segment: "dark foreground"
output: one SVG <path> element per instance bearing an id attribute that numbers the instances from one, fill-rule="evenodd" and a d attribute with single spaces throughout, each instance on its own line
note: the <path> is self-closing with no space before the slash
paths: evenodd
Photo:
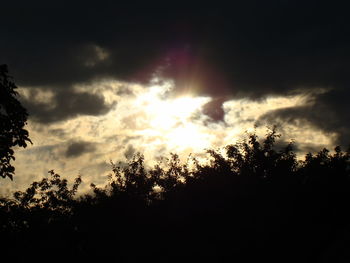
<path id="1" fill-rule="evenodd" d="M 105 262 L 143 262 L 147 260 L 154 262 L 200 262 L 207 260 L 214 262 L 350 262 L 350 218 L 349 214 L 350 194 L 349 167 L 350 153 L 337 148 L 333 155 L 324 149 L 315 155 L 307 155 L 304 161 L 298 162 L 290 144 L 280 151 L 273 148 L 276 135 L 273 130 L 260 144 L 254 134 L 243 144 L 227 146 L 225 156 L 209 150 L 208 165 L 200 164 L 193 160 L 192 168 L 179 162 L 177 156 L 173 155 L 161 165 L 150 169 L 145 168 L 142 156 L 138 155 L 126 165 L 120 167 L 113 165 L 113 171 L 107 187 L 102 189 L 92 185 L 94 194 L 76 197 L 80 177 L 71 185 L 52 171 L 50 177 L 34 183 L 25 192 L 17 192 L 13 199 L 3 199 L 1 207 L 1 254 L 4 259 L 8 255 L 11 262 L 46 261 L 64 261 L 71 260 Z"/>

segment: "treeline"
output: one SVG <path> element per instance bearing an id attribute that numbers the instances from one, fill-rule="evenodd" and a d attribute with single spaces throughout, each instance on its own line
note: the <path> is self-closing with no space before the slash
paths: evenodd
<path id="1" fill-rule="evenodd" d="M 326 148 L 315 154 L 307 154 L 303 160 L 298 161 L 291 142 L 283 148 L 276 149 L 275 142 L 279 135 L 272 129 L 262 141 L 253 133 L 245 141 L 225 147 L 225 151 L 208 150 L 206 162 L 200 162 L 194 158 L 183 164 L 175 153 L 152 168 L 146 168 L 143 155 L 137 153 L 128 164 L 112 164 L 112 171 L 106 187 L 91 186 L 94 194 L 76 195 L 81 181 L 80 176 L 70 183 L 51 170 L 49 177 L 32 183 L 26 191 L 16 192 L 11 199 L 0 199 L 1 251 L 3 257 L 8 256 L 15 262 L 57 260 L 98 260 L 102 262 L 143 262 L 147 260 L 154 262 L 180 262 L 185 261 L 200 262 L 204 260 L 215 262 L 253 262 L 265 260 L 272 262 L 349 262 L 350 228 L 349 222 L 350 186 L 350 150 L 344 151 L 337 147 L 332 155 Z"/>

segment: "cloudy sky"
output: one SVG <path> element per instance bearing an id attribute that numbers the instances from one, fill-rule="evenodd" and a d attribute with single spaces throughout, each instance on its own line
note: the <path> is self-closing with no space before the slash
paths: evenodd
<path id="1" fill-rule="evenodd" d="M 247 1 L 233 1 L 227 6 L 216 3 L 196 5 L 188 3 L 172 2 L 121 4 L 116 2 L 98 1 L 94 3 L 56 1 L 2 3 L 0 54 L 0 64 L 7 64 L 21 94 L 21 101 L 30 113 L 28 127 L 33 145 L 16 151 L 16 175 L 14 181 L 2 180 L 2 192 L 20 188 L 46 175 L 51 168 L 69 179 L 81 173 L 86 184 L 104 182 L 110 168 L 110 161 L 124 161 L 138 151 L 144 153 L 148 161 L 155 161 L 172 151 L 178 153 L 184 158 L 190 154 L 202 153 L 205 148 L 218 148 L 238 140 L 255 126 L 258 133 L 264 133 L 267 126 L 277 125 L 285 141 L 295 140 L 297 149 L 301 152 L 339 145 L 347 146 L 350 141 L 349 92 L 350 24 L 346 1 L 328 1 L 251 0 Z"/>

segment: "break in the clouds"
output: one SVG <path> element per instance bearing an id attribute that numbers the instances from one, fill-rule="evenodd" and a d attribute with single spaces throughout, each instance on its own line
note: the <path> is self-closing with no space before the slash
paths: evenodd
<path id="1" fill-rule="evenodd" d="M 99 115 L 78 115 L 65 121 L 46 123 L 30 121 L 28 126 L 34 146 L 17 150 L 16 169 L 16 176 L 13 183 L 3 181 L 4 189 L 17 189 L 28 185 L 34 180 L 40 178 L 52 169 L 69 178 L 82 174 L 84 182 L 82 190 L 87 191 L 91 182 L 102 184 L 106 182 L 107 176 L 111 170 L 110 161 L 117 162 L 129 159 L 138 151 L 145 155 L 146 165 L 152 165 L 163 157 L 168 157 L 170 152 L 177 153 L 184 162 L 189 155 L 200 157 L 209 148 L 219 148 L 236 142 L 242 139 L 246 131 L 251 132 L 256 125 L 255 131 L 262 136 L 266 133 L 266 125 L 274 125 L 276 120 L 270 121 L 268 117 L 279 111 L 287 111 L 308 105 L 312 108 L 313 98 L 319 94 L 305 94 L 301 93 L 287 96 L 273 96 L 258 100 L 244 98 L 227 100 L 221 105 L 222 117 L 219 121 L 206 113 L 209 107 L 214 107 L 217 103 L 215 99 L 207 96 L 190 96 L 174 97 L 172 91 L 177 88 L 173 82 L 155 82 L 149 86 L 125 83 L 106 79 L 106 80 L 74 87 L 79 92 L 99 92 L 108 105 L 113 105 L 107 113 Z M 297 150 L 303 153 L 323 147 L 331 147 L 336 140 L 336 132 L 325 132 L 308 123 L 287 122 L 279 128 L 283 135 L 282 141 L 287 142 L 295 139 Z"/>
<path id="2" fill-rule="evenodd" d="M 69 2 L 3 3 L 0 49 L 0 63 L 6 63 L 17 84 L 21 87 L 22 101 L 30 113 L 30 131 L 37 151 L 48 156 L 65 158 L 57 168 L 67 172 L 75 170 L 69 160 L 89 162 L 91 171 L 104 172 L 109 158 L 115 159 L 119 156 L 129 156 L 135 150 L 145 150 L 153 157 L 153 153 L 179 150 L 186 152 L 204 147 L 216 146 L 230 142 L 241 133 L 257 124 L 261 126 L 279 124 L 285 136 L 303 141 L 298 147 L 302 151 L 322 145 L 339 144 L 345 145 L 349 143 L 350 128 L 348 100 L 350 96 L 349 87 L 350 32 L 348 10 L 348 4 L 344 1 L 297 1 L 281 0 L 263 1 L 254 0 L 250 1 L 232 1 L 226 5 L 212 4 L 174 3 L 170 6 L 169 2 L 134 4 L 102 1 L 92 4 L 81 1 Z M 152 106 L 137 105 L 137 98 L 150 94 L 155 86 L 151 80 L 157 79 L 159 87 L 165 90 L 160 95 L 163 100 L 176 105 L 176 97 L 192 96 L 196 110 L 189 107 L 179 118 L 168 107 L 166 112 L 178 122 L 166 121 L 161 115 L 155 118 Z M 195 133 L 200 135 L 187 141 L 187 146 L 180 146 L 177 138 L 190 133 Z M 19 153 L 24 163 L 28 155 L 24 151 Z M 157 120 L 166 123 L 157 131 Z M 184 119 L 190 118 L 192 124 L 186 126 Z M 78 142 L 89 142 L 91 147 L 83 146 Z M 48 161 L 46 166 L 55 166 L 54 162 Z M 70 142 L 73 151 L 68 151 Z M 165 147 L 164 140 L 170 144 Z"/>
<path id="3" fill-rule="evenodd" d="M 8 64 L 19 85 L 28 87 L 48 87 L 52 89 L 57 108 L 51 108 L 35 102 L 27 104 L 32 115 L 40 122 L 51 122 L 63 120 L 82 114 L 99 115 L 110 109 L 97 95 L 75 93 L 73 86 L 93 81 L 97 78 L 109 78 L 127 82 L 147 83 L 155 73 L 176 82 L 176 94 L 189 93 L 228 100 L 234 98 L 252 98 L 259 99 L 273 95 L 287 96 L 296 89 L 302 89 L 306 92 L 321 88 L 328 89 L 329 93 L 319 94 L 312 109 L 302 107 L 294 111 L 276 111 L 273 117 L 288 120 L 302 119 L 326 131 L 335 131 L 338 135 L 338 143 L 344 143 L 349 135 L 347 100 L 349 96 L 349 48 L 350 41 L 348 7 L 346 1 L 290 1 L 286 0 L 254 1 L 231 1 L 229 5 L 210 4 L 176 3 L 170 6 L 166 3 L 123 4 L 102 1 L 94 4 L 89 4 L 83 1 L 50 3 L 4 3 L 1 26 L 2 40 L 0 44 L 1 62 Z M 222 119 L 221 105 L 216 108 L 216 113 L 208 112 L 215 119 Z M 68 107 L 62 107 L 65 101 Z"/>

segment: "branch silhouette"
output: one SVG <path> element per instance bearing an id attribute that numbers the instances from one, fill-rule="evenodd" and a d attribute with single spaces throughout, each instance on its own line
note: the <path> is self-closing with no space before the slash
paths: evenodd
<path id="1" fill-rule="evenodd" d="M 246 261 L 267 260 L 274 262 L 345 262 L 349 259 L 346 250 L 348 243 L 346 235 L 350 217 L 347 207 L 350 201 L 349 181 L 350 163 L 350 151 L 342 151 L 338 146 L 332 155 L 326 148 L 315 154 L 308 153 L 303 160 L 298 160 L 291 143 L 277 150 L 274 143 L 281 136 L 273 129 L 268 131 L 265 138 L 261 140 L 256 134 L 251 134 L 244 140 L 236 144 L 226 146 L 225 151 L 207 150 L 207 161 L 201 162 L 192 157 L 184 164 L 175 153 L 168 158 L 164 158 L 152 168 L 146 168 L 143 155 L 138 153 L 126 163 L 112 163 L 108 182 L 102 187 L 91 184 L 92 194 L 77 195 L 77 191 L 82 180 L 78 176 L 72 184 L 53 171 L 49 171 L 49 177 L 33 183 L 26 191 L 14 193 L 14 198 L 1 198 L 0 207 L 1 233 L 6 241 L 3 245 L 4 251 L 15 256 L 17 261 L 27 260 L 30 253 L 40 247 L 40 255 L 64 260 L 68 257 L 75 260 L 110 260 L 124 262 L 137 262 L 141 260 L 150 260 L 162 262 L 214 260 L 212 261 Z M 15 253 L 19 249 L 24 253 Z"/>
<path id="2" fill-rule="evenodd" d="M 8 75 L 8 69 L 6 65 L 0 65 L 0 176 L 4 178 L 7 177 L 13 179 L 15 169 L 13 165 L 11 165 L 11 161 L 15 160 L 13 147 L 17 146 L 22 147 L 27 147 L 27 142 L 30 142 L 28 131 L 23 128 L 27 123 L 27 119 L 28 115 L 26 109 L 22 106 L 18 100 L 17 86 L 15 84 L 12 77 Z"/>
<path id="3" fill-rule="evenodd" d="M 34 182 L 24 191 L 16 191 L 12 198 L 0 198 L 0 232 L 2 236 L 0 243 L 4 256 L 10 256 L 14 262 L 26 262 L 40 257 L 61 260 L 95 260 L 127 262 L 138 262 L 148 260 L 163 262 L 193 261 L 198 262 L 210 259 L 214 262 L 227 261 L 250 262 L 261 260 L 272 262 L 350 262 L 346 248 L 350 246 L 348 236 L 350 228 L 350 216 L 348 209 L 350 202 L 350 150 L 344 151 L 337 145 L 332 155 L 328 149 L 322 149 L 317 154 L 307 153 L 304 159 L 298 159 L 292 142 L 277 150 L 276 143 L 280 136 L 275 127 L 267 131 L 265 138 L 261 139 L 254 133 L 241 142 L 226 146 L 223 151 L 211 149 L 206 152 L 206 161 L 200 161 L 191 156 L 184 164 L 176 153 L 164 158 L 151 168 L 146 167 L 143 154 L 137 153 L 126 163 L 111 163 L 111 172 L 105 186 L 101 187 L 91 184 L 92 194 L 77 194 L 82 180 L 79 175 L 72 183 L 51 170 L 47 178 Z M 3 65 L 0 70 L 0 176 L 12 179 L 15 169 L 11 163 L 14 158 L 14 146 L 25 147 L 30 140 L 28 132 L 24 129 L 28 114 L 17 99 L 16 85 L 8 74 L 7 66 Z"/>

